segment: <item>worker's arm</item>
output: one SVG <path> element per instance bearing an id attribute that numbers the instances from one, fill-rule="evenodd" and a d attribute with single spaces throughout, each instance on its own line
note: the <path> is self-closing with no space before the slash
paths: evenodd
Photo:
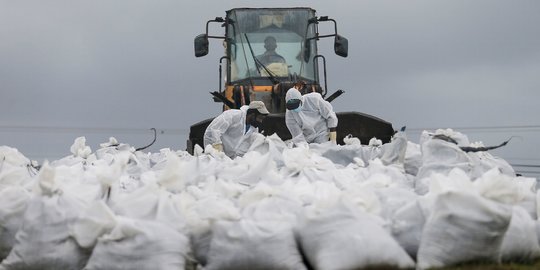
<path id="1" fill-rule="evenodd" d="M 338 120 L 337 116 L 334 111 L 332 105 L 327 101 L 326 101 L 321 97 L 318 102 L 318 104 L 319 112 L 324 119 L 326 119 L 328 129 L 334 129 L 333 131 L 335 132 L 335 128 L 336 128 L 338 124 Z"/>
<path id="2" fill-rule="evenodd" d="M 338 119 L 335 113 L 331 104 L 323 99 L 321 96 L 319 100 L 318 98 L 318 107 L 320 115 L 325 119 L 326 119 L 328 129 L 335 128 L 336 128 L 338 124 Z"/>
<path id="3" fill-rule="evenodd" d="M 337 133 L 336 129 L 338 122 L 337 116 L 336 115 L 331 104 L 327 101 L 326 101 L 321 97 L 318 102 L 319 104 L 318 109 L 319 107 L 319 112 L 324 119 L 326 119 L 327 126 L 329 130 L 329 140 L 335 143 L 337 143 Z"/>
<path id="4" fill-rule="evenodd" d="M 285 119 L 286 125 L 288 129 L 292 136 L 292 141 L 295 143 L 306 142 L 306 140 L 303 134 L 303 132 L 300 125 L 296 120 L 292 114 L 294 112 L 286 111 Z"/>
<path id="5" fill-rule="evenodd" d="M 206 130 L 204 134 L 204 146 L 209 144 L 213 145 L 218 144 L 222 144 L 221 138 L 222 134 L 226 132 L 230 125 L 232 120 L 231 115 L 227 113 L 223 113 L 216 117 L 209 125 Z"/>

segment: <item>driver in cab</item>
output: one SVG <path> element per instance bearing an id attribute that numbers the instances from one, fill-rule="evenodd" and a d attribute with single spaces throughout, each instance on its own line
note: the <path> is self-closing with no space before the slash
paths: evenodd
<path id="1" fill-rule="evenodd" d="M 285 58 L 280 55 L 275 51 L 277 47 L 277 43 L 275 38 L 272 36 L 267 36 L 264 41 L 264 48 L 267 50 L 262 54 L 256 57 L 262 65 L 267 66 L 273 63 L 286 63 Z"/>
<path id="2" fill-rule="evenodd" d="M 276 40 L 273 36 L 267 36 L 264 41 L 264 48 L 267 50 L 262 54 L 257 57 L 258 63 L 262 65 L 258 70 L 262 76 L 288 76 L 288 67 L 284 57 L 280 55 L 276 52 L 277 45 Z"/>

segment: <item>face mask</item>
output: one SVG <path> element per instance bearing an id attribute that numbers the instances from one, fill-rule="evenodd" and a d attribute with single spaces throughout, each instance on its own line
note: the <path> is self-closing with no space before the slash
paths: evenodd
<path id="1" fill-rule="evenodd" d="M 253 117 L 249 124 L 254 127 L 257 128 L 263 127 L 262 126 L 263 124 L 262 119 L 264 118 L 259 119 L 257 119 L 261 117 L 259 116 L 257 117 Z M 259 121 L 260 120 L 262 121 Z"/>
<path id="2" fill-rule="evenodd" d="M 297 99 L 292 99 L 288 101 L 287 100 L 286 107 L 287 109 L 293 111 L 301 107 L 301 100 Z"/>
<path id="3" fill-rule="evenodd" d="M 301 106 L 298 106 L 298 107 L 292 110 L 292 111 L 297 112 L 301 112 Z"/>

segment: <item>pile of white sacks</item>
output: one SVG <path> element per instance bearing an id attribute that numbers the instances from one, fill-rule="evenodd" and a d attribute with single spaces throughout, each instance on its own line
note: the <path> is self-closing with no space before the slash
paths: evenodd
<path id="1" fill-rule="evenodd" d="M 104 269 L 295 269 L 359 269 L 378 266 L 408 269 L 424 269 L 470 262 L 532 261 L 540 258 L 536 178 L 517 177 L 509 164 L 487 152 L 465 153 L 458 146 L 481 146 L 481 143 L 470 143 L 464 134 L 450 130 L 423 133 L 418 144 L 408 141 L 404 133 L 397 133 L 391 143 L 381 145 L 375 140 L 368 146 L 359 145 L 356 138 L 346 138 L 347 145 L 317 144 L 293 148 L 275 136 L 259 137 L 245 156 L 232 160 L 208 146 L 205 153 L 199 148 L 193 156 L 186 152 L 163 149 L 158 153 L 135 152 L 129 145 L 117 143 L 113 137 L 93 153 L 83 137 L 77 138 L 71 149 L 73 155 L 41 165 L 40 169 L 15 149 L 3 145 L 0 149 L 0 269 Z M 455 140 L 459 145 L 435 138 L 433 134 L 442 134 Z"/>

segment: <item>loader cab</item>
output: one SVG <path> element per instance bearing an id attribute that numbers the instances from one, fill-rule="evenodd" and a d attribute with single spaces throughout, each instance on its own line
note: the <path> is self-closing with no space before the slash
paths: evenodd
<path id="1" fill-rule="evenodd" d="M 319 63 L 322 59 L 324 73 L 326 77 L 326 64 L 324 56 L 317 54 L 317 40 L 324 37 L 335 37 L 336 42 L 335 46 L 336 54 L 347 57 L 347 40 L 337 34 L 337 26 L 334 33 L 329 35 L 318 35 L 318 23 L 322 21 L 335 21 L 326 17 L 316 17 L 315 10 L 308 8 L 238 8 L 227 11 L 224 19 L 219 17 L 213 20 L 208 21 L 206 34 L 199 35 L 195 40 L 195 55 L 199 57 L 208 54 L 208 38 L 215 38 L 223 39 L 225 54 L 220 61 L 220 80 L 219 90 L 213 93 L 215 101 L 223 103 L 223 109 L 237 108 L 247 104 L 252 100 L 262 100 L 271 113 L 285 113 L 284 99 L 285 93 L 292 85 L 296 81 L 300 79 L 307 82 L 306 92 L 318 92 L 325 96 L 327 92 L 326 78 L 324 78 L 325 87 L 321 87 L 319 75 Z M 225 36 L 208 36 L 208 25 L 213 22 L 220 23 L 225 29 Z M 220 84 L 224 78 L 225 88 Z M 225 66 L 225 74 L 221 73 Z"/>
<path id="2" fill-rule="evenodd" d="M 227 54 L 231 58 L 227 70 L 227 80 L 230 84 L 241 83 L 252 83 L 256 85 L 271 85 L 275 83 L 290 80 L 294 77 L 300 77 L 307 80 L 316 81 L 316 73 L 312 58 L 317 54 L 316 42 L 311 42 L 310 56 L 303 58 L 303 50 L 307 37 L 314 37 L 316 24 L 308 24 L 309 19 L 315 17 L 315 11 L 311 9 L 302 9 L 234 9 L 227 12 L 227 24 L 226 34 Z"/>

